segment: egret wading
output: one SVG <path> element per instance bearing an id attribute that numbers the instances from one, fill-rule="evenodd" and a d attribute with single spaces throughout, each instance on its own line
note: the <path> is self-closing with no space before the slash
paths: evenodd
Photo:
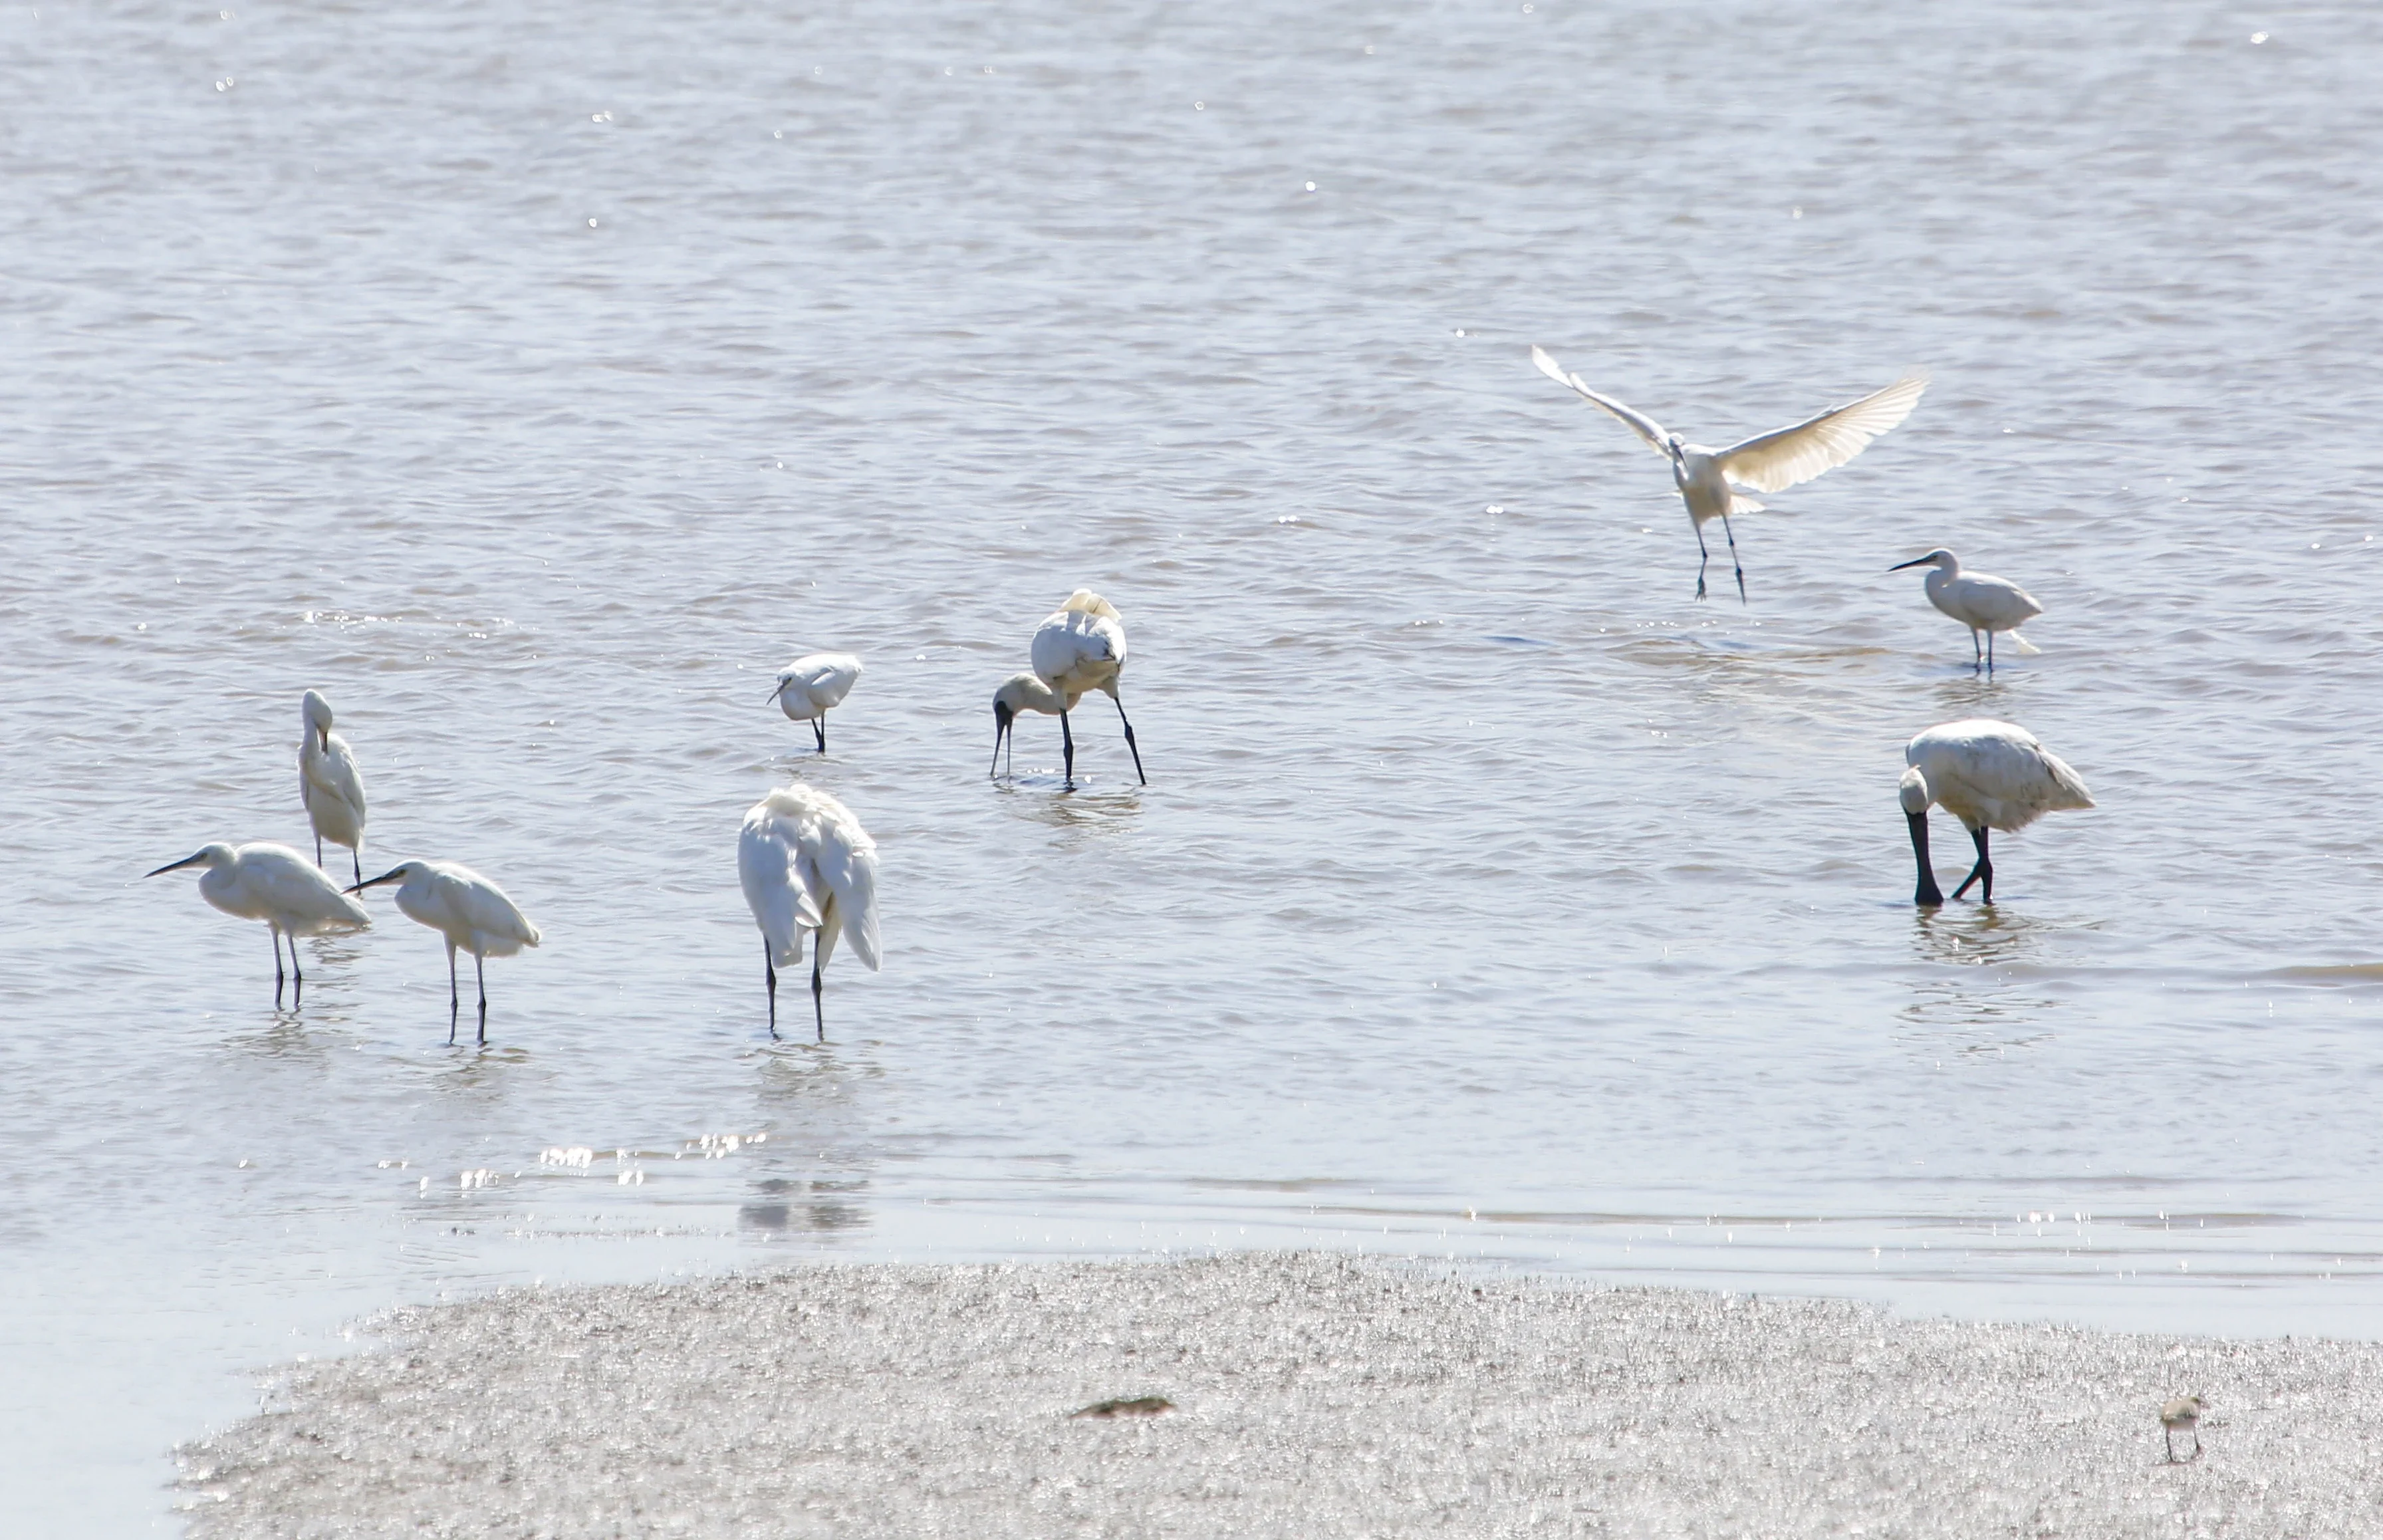
<path id="1" fill-rule="evenodd" d="M 1918 873 L 1915 905 L 1939 907 L 1945 901 L 1931 866 L 1926 813 L 1932 803 L 1955 815 L 1972 836 L 1978 862 L 1952 895 L 1959 899 L 1973 882 L 1981 885 L 1982 902 L 1992 904 L 1994 874 L 1989 850 L 1988 831 L 2017 832 L 2048 812 L 2093 807 L 2094 803 L 2084 782 L 2069 766 L 2045 749 L 2032 734 L 2012 723 L 1974 718 L 1932 727 L 1910 740 L 1897 795 L 1907 818 Z"/>
<path id="2" fill-rule="evenodd" d="M 799 963 L 805 931 L 816 932 L 811 981 L 818 1039 L 824 1041 L 822 972 L 840 932 L 865 967 L 875 972 L 881 965 L 876 884 L 876 845 L 850 810 L 833 795 L 798 783 L 773 791 L 749 810 L 739 832 L 738 866 L 743 891 L 764 939 L 771 1034 L 776 1039 L 775 997 L 778 969 Z"/>
<path id="3" fill-rule="evenodd" d="M 1077 589 L 1059 610 L 1041 622 L 1031 639 L 1031 660 L 1034 676 L 1052 693 L 1062 725 L 1066 783 L 1071 790 L 1074 752 L 1069 714 L 1084 694 L 1096 689 L 1105 693 L 1117 707 L 1140 782 L 1146 784 L 1133 729 L 1123 709 L 1118 692 L 1119 676 L 1128 656 L 1126 634 L 1117 610 L 1089 589 Z M 1000 697 L 996 696 L 997 744 L 1007 724 Z M 1047 711 L 1050 708 L 1029 702 L 1029 708 Z"/>
<path id="4" fill-rule="evenodd" d="M 298 850 L 279 844 L 261 842 L 236 846 L 221 843 L 211 843 L 193 855 L 148 872 L 149 877 L 196 865 L 207 869 L 198 882 L 201 895 L 216 909 L 239 918 L 265 921 L 271 928 L 276 961 L 276 1004 L 279 1003 L 285 979 L 281 960 L 281 937 L 290 937 L 290 970 L 296 974 L 296 996 L 303 998 L 303 979 L 295 945 L 298 937 L 367 929 L 369 913 L 352 898 L 346 895 Z"/>
<path id="5" fill-rule="evenodd" d="M 1994 667 L 1994 635 L 2006 631 L 2023 654 L 2038 652 L 2016 629 L 2043 611 L 2042 606 L 2017 585 L 1997 576 L 1963 571 L 1957 555 L 1942 548 L 1887 570 L 1893 572 L 1928 564 L 1933 568 L 1923 580 L 1926 596 L 1937 610 L 1969 628 L 1973 641 L 1974 664 L 1991 671 Z M 1982 650 L 1979 641 L 1981 632 L 1985 635 Z"/>
<path id="6" fill-rule="evenodd" d="M 790 721 L 812 722 L 819 753 L 825 754 L 827 745 L 824 721 L 827 711 L 844 701 L 862 671 L 861 659 L 848 653 L 818 653 L 798 658 L 779 672 L 777 686 L 771 696 Z"/>
<path id="7" fill-rule="evenodd" d="M 395 895 L 398 907 L 409 918 L 441 933 L 445 942 L 451 974 L 451 1044 L 454 1039 L 460 1006 L 455 955 L 460 947 L 475 955 L 478 995 L 478 1041 L 485 1045 L 488 1005 L 485 988 L 484 961 L 488 955 L 510 956 L 541 942 L 540 931 L 494 882 L 457 862 L 415 859 L 347 890 L 352 893 L 390 882 L 401 883 Z"/>
<path id="8" fill-rule="evenodd" d="M 303 694 L 302 706 L 304 732 L 298 756 L 302 798 L 315 837 L 317 867 L 321 865 L 324 840 L 351 848 L 354 881 L 361 881 L 360 855 L 367 817 L 363 781 L 350 745 L 332 731 L 333 714 L 327 698 L 311 688 Z"/>
<path id="9" fill-rule="evenodd" d="M 1577 375 L 1568 374 L 1543 349 L 1534 346 L 1530 356 L 1539 371 L 1617 418 L 1672 462 L 1673 477 L 1699 541 L 1700 558 L 1696 598 L 1706 598 L 1705 568 L 1710 560 L 1701 531 L 1715 517 L 1723 522 L 1743 604 L 1747 594 L 1728 515 L 1760 511 L 1764 505 L 1734 492 L 1732 483 L 1761 492 L 1777 492 L 1815 478 L 1854 458 L 1874 439 L 1905 421 L 1929 383 L 1925 371 L 1914 371 L 1881 390 L 1795 425 L 1717 449 L 1688 443 L 1623 402 L 1588 388 Z"/>

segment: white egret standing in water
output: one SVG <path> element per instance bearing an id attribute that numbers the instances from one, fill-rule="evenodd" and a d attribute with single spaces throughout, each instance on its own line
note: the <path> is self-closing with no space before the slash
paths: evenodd
<path id="1" fill-rule="evenodd" d="M 1744 579 L 1728 518 L 1731 513 L 1760 511 L 1763 505 L 1734 492 L 1732 484 L 1764 492 L 1776 492 L 1812 479 L 1851 460 L 1873 440 L 1905 421 L 1929 383 L 1925 372 L 1915 370 L 1887 388 L 1792 425 L 1717 449 L 1688 443 L 1636 410 L 1587 386 L 1577 375 L 1568 374 L 1541 347 L 1532 347 L 1532 361 L 1545 376 L 1569 388 L 1626 425 L 1672 463 L 1673 475 L 1698 538 L 1700 557 L 1697 598 L 1706 598 L 1705 565 L 1710 561 L 1701 532 L 1704 524 L 1718 517 L 1724 524 L 1742 603 L 1746 600 Z"/>
<path id="2" fill-rule="evenodd" d="M 789 720 L 812 722 L 820 754 L 826 753 L 825 714 L 846 698 L 862 671 L 861 659 L 849 653 L 818 653 L 798 658 L 779 673 L 777 686 L 771 695 Z"/>
<path id="3" fill-rule="evenodd" d="M 369 912 L 340 890 L 299 851 L 280 844 L 259 842 L 237 846 L 212 842 L 193 855 L 146 873 L 151 877 L 194 865 L 207 868 L 199 883 L 200 893 L 211 906 L 236 918 L 265 921 L 271 929 L 276 959 L 277 1005 L 284 987 L 280 937 L 290 937 L 290 969 L 296 973 L 296 993 L 303 999 L 303 978 L 294 942 L 298 937 L 368 928 Z"/>
<path id="4" fill-rule="evenodd" d="M 408 917 L 439 932 L 445 941 L 451 976 L 451 1044 L 453 1041 L 460 1006 L 455 961 L 459 947 L 475 955 L 478 995 L 478 1042 L 486 1044 L 487 1003 L 483 963 L 488 955 L 509 956 L 541 943 L 541 934 L 497 884 L 460 863 L 417 859 L 402 863 L 384 874 L 348 890 L 350 893 L 397 881 L 396 906 Z"/>
<path id="5" fill-rule="evenodd" d="M 351 847 L 354 879 L 361 881 L 360 853 L 366 822 L 366 805 L 361 774 L 349 743 L 330 731 L 334 716 L 326 697 L 311 688 L 304 693 L 302 703 L 304 733 L 298 755 L 303 805 L 307 811 L 316 842 L 316 865 L 321 866 L 323 841 Z"/>
<path id="6" fill-rule="evenodd" d="M 1975 664 L 1992 671 L 1994 634 L 2006 631 L 2024 655 L 2039 651 L 2018 633 L 2017 627 L 2043 612 L 2042 606 L 2017 585 L 2000 577 L 1963 571 L 1957 555 L 1942 548 L 1889 569 L 1890 573 L 1927 564 L 1933 568 L 1923 580 L 1926 596 L 1937 610 L 1970 629 Z M 1978 645 L 1981 631 L 1985 636 L 1982 651 Z"/>
<path id="7" fill-rule="evenodd" d="M 1915 905 L 1936 907 L 1945 902 L 1930 861 L 1926 811 L 1932 803 L 1954 814 L 1971 834 L 1978 862 L 1952 896 L 1958 900 L 1973 882 L 1982 884 L 1982 902 L 1991 904 L 1994 871 L 1989 854 L 1988 831 L 2016 832 L 2050 811 L 2093 807 L 2094 802 L 2080 777 L 2023 728 L 1998 721 L 1973 718 L 1931 727 L 1908 742 L 1898 795 L 1907 818 L 1918 871 Z"/>
<path id="8" fill-rule="evenodd" d="M 799 963 L 805 931 L 817 931 L 811 979 L 818 1038 L 823 1041 L 822 970 L 841 932 L 863 965 L 874 972 L 881 967 L 874 842 L 843 802 L 824 792 L 798 783 L 773 791 L 749 809 L 739 833 L 738 864 L 741 885 L 764 940 L 771 1033 L 774 1039 L 777 970 Z"/>
<path id="9" fill-rule="evenodd" d="M 1039 625 L 1031 639 L 1031 659 L 1034 674 L 1055 695 L 1062 724 L 1066 783 L 1072 789 L 1073 742 L 1068 714 L 1084 693 L 1096 689 L 1107 694 L 1118 710 L 1139 780 L 1146 784 L 1132 725 L 1124 712 L 1117 685 L 1128 655 L 1126 636 L 1117 610 L 1089 589 L 1077 589 L 1060 608 Z"/>

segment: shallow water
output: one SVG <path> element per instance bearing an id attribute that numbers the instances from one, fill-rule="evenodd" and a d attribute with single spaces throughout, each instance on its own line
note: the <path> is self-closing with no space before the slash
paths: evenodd
<path id="1" fill-rule="evenodd" d="M 463 1287 L 840 1257 L 1022 1256 L 1321 1241 L 1960 1312 L 2188 1330 L 2376 1335 L 2383 1299 L 2383 940 L 2372 918 L 2383 846 L 2364 805 L 2383 720 L 2374 444 L 2383 17 L 2365 7 L 2149 15 L 2133 6 L 1528 6 L 760 9 L 32 9 L 0 15 L 10 235 L 1 393 L 5 922 L 0 1482 L 39 1530 L 169 1531 L 167 1446 L 254 1406 L 252 1370 L 340 1346 L 342 1322 Z M 541 950 L 490 965 L 490 1048 L 447 1046 L 438 942 L 378 898 L 371 933 L 309 945 L 303 1006 L 274 1009 L 262 936 L 147 869 L 213 839 L 304 839 L 292 778 L 301 689 L 330 696 L 374 795 L 366 869 L 438 854 L 495 874 L 547 932 Z M 771 1042 L 732 844 L 744 807 L 792 772 L 845 796 L 882 843 L 886 971 L 831 966 L 828 1043 Z M 1752 603 L 1692 601 L 1695 548 L 1660 460 L 1529 369 L 1529 341 L 1684 433 L 1726 442 L 1930 364 L 1937 381 L 1909 424 L 1738 530 Z M 2100 802 L 1997 844 L 1997 905 L 1915 916 L 1895 777 L 1912 732 L 1981 712 L 2022 721 L 2079 769 Z M 1152 783 L 1136 787 L 1105 702 L 1081 712 L 1082 790 L 1061 793 L 1056 723 L 1023 721 L 1015 782 L 988 781 L 989 698 L 1038 619 L 1080 583 L 1116 600 L 1133 638 L 1126 685 Z M 1943 543 L 2036 594 L 2041 653 L 1982 681 L 1900 561 Z M 833 645 L 869 660 L 823 758 L 761 699 L 784 657 Z"/>

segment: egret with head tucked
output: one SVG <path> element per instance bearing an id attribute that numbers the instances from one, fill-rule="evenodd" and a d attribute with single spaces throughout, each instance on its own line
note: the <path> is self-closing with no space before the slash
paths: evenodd
<path id="1" fill-rule="evenodd" d="M 348 742 L 331 731 L 334 717 L 327 698 L 311 688 L 303 696 L 302 709 L 304 731 L 298 755 L 302 799 L 315 837 L 317 867 L 321 865 L 324 840 L 351 848 L 354 880 L 361 881 L 360 855 L 366 821 L 366 804 L 361 774 Z"/>
<path id="2" fill-rule="evenodd" d="M 771 1035 L 776 1039 L 775 999 L 778 969 L 799 963 L 805 932 L 816 932 L 811 979 L 818 1039 L 824 1041 L 822 972 L 840 934 L 871 972 L 881 967 L 876 880 L 876 846 L 849 808 L 828 793 L 798 783 L 774 790 L 748 810 L 739 834 L 738 865 L 741 886 L 764 940 Z"/>

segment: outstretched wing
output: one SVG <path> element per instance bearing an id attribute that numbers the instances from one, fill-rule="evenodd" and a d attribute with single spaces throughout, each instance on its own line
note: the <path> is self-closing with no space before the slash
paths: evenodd
<path id="1" fill-rule="evenodd" d="M 1671 437 L 1661 425 L 1616 400 L 1591 389 L 1574 375 L 1568 374 L 1540 347 L 1534 345 L 1531 351 L 1533 361 L 1542 374 L 1573 390 L 1628 425 L 1652 448 L 1669 457 L 1668 440 Z"/>
<path id="2" fill-rule="evenodd" d="M 1799 424 L 1745 440 L 1718 452 L 1713 459 L 1729 480 L 1759 491 L 1776 492 L 1810 480 L 1851 460 L 1873 440 L 1907 419 L 1930 381 L 1925 371 L 1914 371 L 1888 387 L 1855 401 L 1831 409 Z"/>

